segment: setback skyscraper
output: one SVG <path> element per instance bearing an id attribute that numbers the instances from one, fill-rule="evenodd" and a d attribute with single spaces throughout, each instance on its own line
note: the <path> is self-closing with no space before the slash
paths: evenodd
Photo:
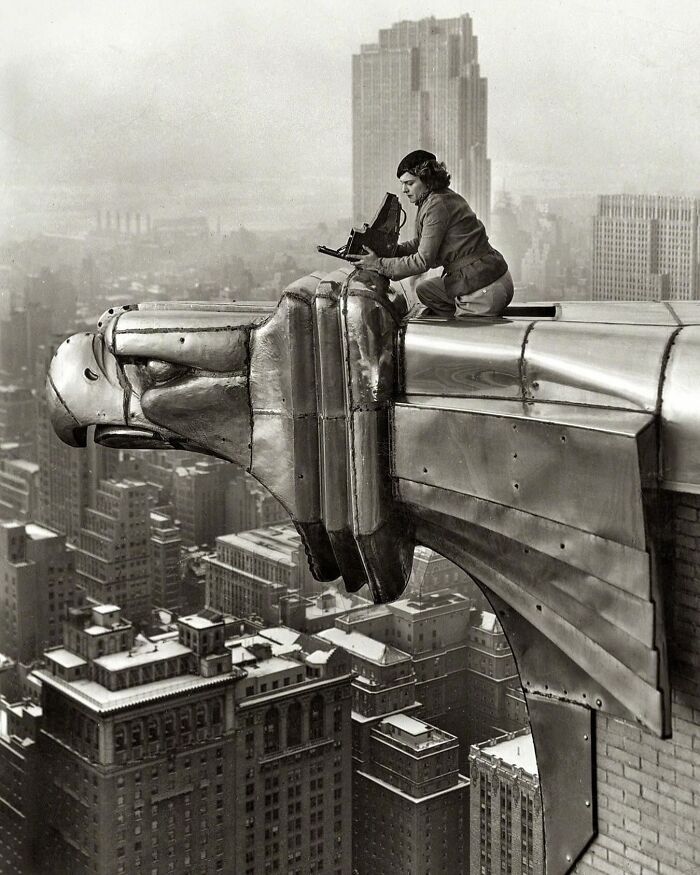
<path id="1" fill-rule="evenodd" d="M 396 190 L 396 166 L 403 155 L 416 148 L 431 150 L 446 164 L 452 176 L 451 186 L 468 200 L 482 220 L 488 222 L 490 205 L 490 163 L 487 157 L 487 80 L 480 74 L 476 39 L 471 17 L 465 14 L 457 18 L 444 19 L 426 18 L 419 21 L 403 21 L 380 31 L 377 43 L 362 45 L 359 54 L 353 56 L 353 216 L 356 223 L 370 220 L 385 190 Z"/>
<path id="2" fill-rule="evenodd" d="M 692 198 L 651 195 L 610 195 L 598 197 L 598 213 L 593 222 L 593 263 L 592 298 L 599 300 L 695 300 L 700 295 L 700 263 L 699 230 L 700 201 Z"/>

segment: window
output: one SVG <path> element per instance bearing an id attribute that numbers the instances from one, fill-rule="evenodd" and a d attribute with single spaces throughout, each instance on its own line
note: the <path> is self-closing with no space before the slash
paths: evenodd
<path id="1" fill-rule="evenodd" d="M 270 752 L 275 751 L 279 749 L 279 714 L 277 708 L 272 707 L 266 712 L 264 722 L 264 752 Z"/>
<path id="2" fill-rule="evenodd" d="M 309 727 L 309 735 L 311 739 L 321 739 L 324 735 L 324 699 L 322 695 L 317 695 L 312 698 L 310 706 Z"/>
<path id="3" fill-rule="evenodd" d="M 300 744 L 302 739 L 302 711 L 301 704 L 297 702 L 293 702 L 289 707 L 287 714 L 287 746 L 294 746 Z"/>

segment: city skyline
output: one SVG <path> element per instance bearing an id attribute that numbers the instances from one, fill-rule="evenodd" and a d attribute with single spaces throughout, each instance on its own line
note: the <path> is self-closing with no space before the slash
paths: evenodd
<path id="1" fill-rule="evenodd" d="M 188 213 L 186 205 L 203 194 L 229 207 L 224 221 L 264 225 L 276 220 L 316 222 L 351 214 L 351 57 L 380 30 L 402 20 L 471 14 L 478 37 L 480 66 L 489 83 L 489 145 L 494 193 L 505 186 L 515 192 L 691 192 L 697 187 L 692 170 L 698 163 L 695 98 L 700 80 L 691 58 L 699 13 L 691 4 L 622 3 L 612 12 L 603 4 L 539 2 L 527 8 L 507 0 L 496 5 L 480 0 L 467 4 L 437 0 L 428 7 L 413 0 L 372 5 L 362 0 L 341 16 L 331 4 L 315 1 L 302 20 L 286 6 L 208 3 L 205 17 L 191 3 L 152 4 L 146 12 L 129 3 L 120 5 L 118 16 L 105 6 L 66 2 L 59 13 L 38 1 L 6 14 L 3 42 L 1 153 L 5 183 L 2 212 L 4 231 L 18 225 L 17 206 L 26 214 L 46 206 L 36 192 L 50 186 L 54 210 L 71 202 L 118 195 L 131 198 L 144 189 Z M 250 195 L 264 184 L 264 210 Z"/>

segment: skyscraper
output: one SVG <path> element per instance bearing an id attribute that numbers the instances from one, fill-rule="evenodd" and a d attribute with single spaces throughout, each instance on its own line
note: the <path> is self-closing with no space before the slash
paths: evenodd
<path id="1" fill-rule="evenodd" d="M 427 18 L 417 21 L 403 21 L 380 31 L 377 43 L 362 45 L 360 53 L 353 56 L 353 215 L 355 223 L 370 220 L 385 190 L 396 190 L 396 166 L 403 155 L 416 148 L 430 149 L 446 164 L 452 176 L 452 187 L 468 200 L 482 220 L 488 221 L 490 206 L 490 162 L 487 156 L 487 80 L 480 74 L 476 39 L 471 17 L 466 14 L 456 18 L 445 19 Z"/>
<path id="2" fill-rule="evenodd" d="M 151 554 L 150 533 L 150 513 L 148 505 L 149 488 L 146 483 L 125 479 L 102 480 L 92 506 L 85 509 L 84 521 L 75 555 L 79 583 L 91 597 L 99 601 L 114 603 L 124 607 L 125 614 L 134 621 L 149 618 L 152 602 L 150 563 Z"/>
<path id="3" fill-rule="evenodd" d="M 157 607 L 171 609 L 181 606 L 182 600 L 181 552 L 182 540 L 179 527 L 168 514 L 161 511 L 150 511 L 150 542 L 152 587 L 152 604 Z"/>
<path id="4" fill-rule="evenodd" d="M 699 230 L 700 200 L 684 197 L 669 197 L 654 195 L 609 195 L 598 198 L 598 213 L 593 220 L 593 263 L 592 298 L 599 300 L 660 300 L 675 299 L 692 300 L 700 297 L 700 245 Z"/>
<path id="5" fill-rule="evenodd" d="M 471 871 L 475 875 L 488 875 L 499 872 L 521 875 L 544 875 L 544 859 L 541 800 L 537 765 L 532 737 L 530 730 L 522 730 L 472 747 L 469 756 L 471 769 L 470 816 L 470 835 Z"/>
<path id="6" fill-rule="evenodd" d="M 72 552 L 66 549 L 65 538 L 52 531 L 32 523 L 0 522 L 0 652 L 18 662 L 26 664 L 41 656 L 44 649 L 58 643 L 61 639 L 62 623 L 67 609 L 82 603 L 82 593 L 77 589 Z"/>
<path id="7" fill-rule="evenodd" d="M 468 842 L 467 804 L 469 781 L 458 772 L 459 743 L 454 736 L 409 715 L 398 713 L 387 717 L 370 731 L 370 760 L 353 776 L 357 786 L 354 796 L 354 827 L 358 832 L 353 863 L 360 873 L 422 875 L 429 872 L 457 874 L 469 872 L 469 860 L 464 845 Z"/>

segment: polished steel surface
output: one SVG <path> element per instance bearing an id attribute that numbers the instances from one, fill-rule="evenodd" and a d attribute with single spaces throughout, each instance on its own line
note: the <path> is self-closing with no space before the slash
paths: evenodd
<path id="1" fill-rule="evenodd" d="M 103 316 L 95 334 L 77 334 L 59 347 L 48 374 L 47 389 L 55 430 L 67 444 L 84 445 L 87 428 L 96 425 L 95 440 L 114 447 L 177 447 L 215 455 L 245 467 L 283 502 L 300 533 L 313 574 L 323 580 L 342 574 L 350 591 L 366 585 L 377 603 L 398 598 L 407 583 L 415 542 L 430 546 L 468 571 L 485 590 L 510 640 L 528 699 L 543 788 L 548 873 L 567 872 L 595 830 L 594 814 L 584 803 L 591 793 L 590 731 L 592 709 L 619 715 L 665 737 L 670 731 L 670 699 L 663 613 L 665 504 L 660 488 L 700 492 L 700 306 L 693 302 L 628 303 L 588 302 L 514 308 L 501 319 L 449 320 L 434 318 L 405 321 L 402 300 L 374 273 L 344 269 L 329 274 L 310 274 L 285 290 L 278 304 L 171 302 L 111 309 Z M 562 780 L 573 783 L 564 805 L 555 792 Z"/>
<path id="2" fill-rule="evenodd" d="M 552 401 L 640 409 L 652 413 L 656 411 L 660 379 L 668 345 L 675 331 L 675 326 L 641 326 L 615 325 L 538 322 L 529 333 L 524 351 L 525 395 L 540 401 Z"/>
<path id="3" fill-rule="evenodd" d="M 482 325 L 477 320 L 449 321 L 437 323 L 427 321 L 412 321 L 405 328 L 404 351 L 404 392 L 411 394 L 500 397 L 517 398 L 522 396 L 521 362 L 523 345 L 530 326 L 528 322 L 495 321 Z"/>
<path id="4" fill-rule="evenodd" d="M 611 597 L 614 604 L 620 596 L 618 589 L 648 603 L 651 593 L 649 554 L 606 539 L 596 534 L 511 507 L 452 490 L 406 480 L 397 480 L 397 489 L 400 499 L 406 503 L 424 507 L 480 526 L 485 529 L 514 537 L 523 544 L 560 561 L 565 555 L 567 564 L 600 581 L 605 588 L 612 587 Z"/>
<path id="5" fill-rule="evenodd" d="M 598 419 L 595 429 L 565 421 L 565 407 L 556 405 L 548 417 L 545 405 L 533 407 L 538 416 L 523 416 L 512 402 L 492 401 L 486 413 L 483 402 L 474 406 L 461 399 L 431 399 L 419 395 L 419 405 L 408 400 L 395 404 L 395 434 L 394 475 L 400 479 L 424 483 L 492 501 L 589 531 L 637 549 L 646 549 L 643 508 L 637 499 L 647 474 L 644 464 L 649 453 L 640 456 L 639 442 L 654 441 L 653 418 L 647 414 L 620 414 L 605 410 L 588 410 L 588 424 Z"/>
<path id="6" fill-rule="evenodd" d="M 661 485 L 669 489 L 686 492 L 700 492 L 700 455 L 698 437 L 700 433 L 700 405 L 697 400 L 700 393 L 700 325 L 681 330 L 671 348 L 661 398 L 661 418 L 663 425 L 661 436 Z"/>

